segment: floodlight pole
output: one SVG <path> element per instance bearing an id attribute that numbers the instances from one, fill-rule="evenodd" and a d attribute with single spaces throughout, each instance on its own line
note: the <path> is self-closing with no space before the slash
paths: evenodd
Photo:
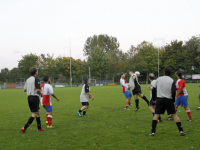
<path id="1" fill-rule="evenodd" d="M 159 76 L 159 47 L 158 49 L 158 78 Z"/>
<path id="2" fill-rule="evenodd" d="M 90 67 L 89 68 L 89 81 L 91 78 Z"/>
<path id="3" fill-rule="evenodd" d="M 70 37 L 69 39 L 69 43 L 70 55 L 70 87 L 72 87 L 72 80 L 71 67 L 71 46 Z"/>

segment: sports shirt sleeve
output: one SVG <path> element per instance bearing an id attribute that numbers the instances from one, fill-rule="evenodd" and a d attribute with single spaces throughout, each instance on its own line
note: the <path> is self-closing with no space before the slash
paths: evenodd
<path id="1" fill-rule="evenodd" d="M 50 84 L 49 86 L 49 91 L 50 95 L 54 95 L 53 88 Z"/>
<path id="2" fill-rule="evenodd" d="M 90 91 L 89 92 L 89 87 L 86 83 L 85 88 L 85 93 L 89 93 Z"/>
<path id="3" fill-rule="evenodd" d="M 179 90 L 182 91 L 183 91 L 184 84 L 183 80 L 181 80 L 178 82 Z"/>
<path id="4" fill-rule="evenodd" d="M 37 78 L 35 78 L 35 88 L 37 89 L 41 89 L 40 84 L 40 80 Z"/>
<path id="5" fill-rule="evenodd" d="M 24 90 L 27 90 L 27 83 L 25 81 Z"/>

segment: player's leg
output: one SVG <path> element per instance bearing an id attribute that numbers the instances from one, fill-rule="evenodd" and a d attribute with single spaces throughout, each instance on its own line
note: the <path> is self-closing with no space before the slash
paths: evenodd
<path id="1" fill-rule="evenodd" d="M 81 112 L 82 114 L 82 111 L 86 109 L 86 102 L 80 102 L 82 103 L 82 107 L 78 112 L 77 110 L 77 114 L 81 117 L 82 117 Z"/>
<path id="2" fill-rule="evenodd" d="M 89 107 L 89 105 L 87 106 L 86 107 L 83 111 L 83 113 L 82 117 L 88 116 L 86 114 L 86 113 Z"/>
<path id="3" fill-rule="evenodd" d="M 200 110 L 200 92 L 199 94 L 199 108 L 198 106 L 197 110 Z"/>
<path id="4" fill-rule="evenodd" d="M 131 101 L 132 95 L 130 91 L 129 92 L 129 98 L 130 96 L 129 101 L 129 106 L 132 106 Z"/>
<path id="5" fill-rule="evenodd" d="M 52 106 L 45 106 L 46 110 L 48 114 L 47 119 L 48 123 L 47 128 L 54 128 L 54 126 L 52 126 L 52 117 L 53 119 L 52 114 L 52 110 L 53 112 Z"/>
<path id="6" fill-rule="evenodd" d="M 133 92 L 133 94 L 135 101 L 136 108 L 135 111 L 137 111 L 140 107 L 139 106 L 139 102 L 138 95 Z"/>
<path id="7" fill-rule="evenodd" d="M 191 111 L 189 107 L 188 107 L 184 107 L 187 114 L 189 118 L 187 121 L 194 121 L 192 120 Z"/>
<path id="8" fill-rule="evenodd" d="M 125 93 L 124 91 L 124 94 L 126 98 L 126 104 L 125 109 L 128 110 L 129 110 L 128 106 L 130 103 L 130 97 L 131 99 L 130 95 L 131 95 L 130 91 L 126 91 Z"/>
<path id="9" fill-rule="evenodd" d="M 146 96 L 140 93 L 139 96 L 144 100 L 146 100 L 144 101 L 148 104 L 146 105 L 149 105 L 149 101 L 146 97 Z"/>

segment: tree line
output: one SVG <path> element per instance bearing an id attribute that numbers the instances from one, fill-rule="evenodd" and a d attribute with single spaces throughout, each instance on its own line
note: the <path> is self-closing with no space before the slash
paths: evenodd
<path id="1" fill-rule="evenodd" d="M 99 80 L 103 80 L 108 79 L 118 82 L 120 77 L 120 73 L 124 72 L 128 73 L 128 69 L 140 71 L 141 75 L 140 80 L 148 80 L 148 74 L 152 72 L 158 77 L 158 53 L 159 55 L 159 69 L 160 75 L 163 75 L 163 70 L 166 66 L 171 67 L 173 72 L 179 69 L 183 70 L 183 74 L 187 74 L 189 75 L 193 74 L 200 73 L 200 36 L 192 36 L 189 40 L 185 41 L 174 40 L 162 47 L 156 47 L 150 42 L 144 41 L 137 45 L 138 46 L 131 45 L 129 50 L 125 52 L 119 49 L 120 44 L 116 37 L 101 34 L 88 37 L 84 45 L 83 51 L 86 58 L 85 60 L 71 58 L 71 62 L 73 82 L 80 83 L 82 82 L 82 79 L 88 77 L 90 66 L 91 72 L 91 78 Z M 24 55 L 18 63 L 18 67 L 14 68 L 10 70 L 7 68 L 1 69 L 0 78 L 0 82 L 15 82 L 17 78 L 29 78 L 29 68 L 33 66 L 38 68 L 39 72 L 39 77 L 43 77 L 45 75 L 49 75 L 50 77 L 54 77 L 54 82 L 61 82 L 70 83 L 70 57 L 60 57 L 54 58 L 54 56 L 50 54 L 45 54 L 37 55 L 33 53 L 29 53 L 31 54 Z"/>

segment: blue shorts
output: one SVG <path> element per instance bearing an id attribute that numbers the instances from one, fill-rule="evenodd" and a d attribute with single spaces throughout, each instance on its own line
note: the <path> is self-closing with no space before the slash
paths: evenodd
<path id="1" fill-rule="evenodd" d="M 175 104 L 176 105 L 181 105 L 183 107 L 188 107 L 188 101 L 187 103 L 188 96 L 189 95 L 185 96 L 178 96 L 176 101 Z"/>
<path id="2" fill-rule="evenodd" d="M 53 111 L 52 106 L 43 106 L 46 110 L 46 112 Z"/>
<path id="3" fill-rule="evenodd" d="M 200 92 L 199 95 L 200 97 Z"/>
<path id="4" fill-rule="evenodd" d="M 130 91 L 129 90 L 124 92 L 123 92 L 127 100 L 128 99 L 129 99 L 131 95 L 132 95 Z"/>

